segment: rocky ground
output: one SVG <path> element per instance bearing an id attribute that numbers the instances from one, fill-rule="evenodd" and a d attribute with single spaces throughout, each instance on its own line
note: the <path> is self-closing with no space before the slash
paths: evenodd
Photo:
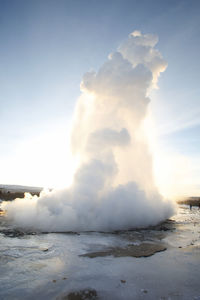
<path id="1" fill-rule="evenodd" d="M 0 299 L 5 300 L 21 299 L 38 300 L 48 299 L 67 300 L 99 299 L 106 300 L 122 300 L 143 299 L 153 300 L 200 299 L 200 287 L 199 283 L 200 265 L 200 210 L 194 205 L 190 211 L 189 202 L 183 202 L 188 205 L 180 205 L 177 215 L 161 224 L 143 229 L 109 232 L 74 232 L 46 233 L 22 230 L 21 228 L 14 228 L 7 221 L 3 212 L 0 217 Z"/>
<path id="2" fill-rule="evenodd" d="M 156 226 L 143 229 L 139 229 L 106 233 L 105 232 L 49 233 L 28 232 L 17 228 L 12 228 L 6 221 L 4 216 L 0 216 L 0 299 L 5 300 L 20 299 L 35 299 L 80 300 L 87 299 L 118 300 L 147 299 L 153 300 L 200 299 L 199 271 L 200 267 L 200 211 L 195 207 L 190 210 L 188 206 L 184 205 L 179 208 L 179 212 L 174 218 Z"/>

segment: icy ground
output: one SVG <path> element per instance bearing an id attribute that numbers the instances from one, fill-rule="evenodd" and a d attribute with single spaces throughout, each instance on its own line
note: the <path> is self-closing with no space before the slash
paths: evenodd
<path id="1" fill-rule="evenodd" d="M 174 222 L 168 222 L 160 227 L 152 229 L 112 233 L 99 233 L 95 232 L 74 234 L 58 233 L 21 235 L 13 234 L 10 228 L 7 232 L 8 226 L 4 222 L 3 215 L 0 221 L 0 300 L 19 299 L 46 299 L 96 299 L 95 295 L 100 299 L 116 300 L 121 299 L 146 299 L 150 300 L 163 299 L 200 299 L 200 212 L 197 207 L 191 210 L 186 206 L 180 206 L 178 215 L 173 218 Z M 104 251 L 108 249 L 125 248 L 129 245 L 139 245 L 145 242 L 165 245 L 167 250 L 158 252 L 151 256 L 138 258 L 132 257 L 97 256 L 93 258 L 80 256 L 87 253 Z M 71 298 L 66 295 L 83 290 L 93 290 L 97 293 L 87 292 L 84 297 Z"/>

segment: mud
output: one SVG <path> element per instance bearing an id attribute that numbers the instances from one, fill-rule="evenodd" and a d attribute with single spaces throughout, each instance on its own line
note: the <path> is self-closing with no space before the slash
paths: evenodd
<path id="1" fill-rule="evenodd" d="M 139 245 L 129 245 L 125 248 L 121 248 L 119 247 L 108 249 L 104 251 L 102 251 L 87 253 L 79 256 L 92 258 L 99 257 L 109 256 L 120 257 L 134 257 L 138 258 L 143 257 L 148 257 L 153 255 L 158 252 L 164 251 L 167 249 L 165 245 L 152 243 L 142 243 Z"/>
<path id="2" fill-rule="evenodd" d="M 76 292 L 72 292 L 67 295 L 64 295 L 60 297 L 57 297 L 56 300 L 96 300 L 98 299 L 96 290 L 88 289 L 79 291 Z"/>

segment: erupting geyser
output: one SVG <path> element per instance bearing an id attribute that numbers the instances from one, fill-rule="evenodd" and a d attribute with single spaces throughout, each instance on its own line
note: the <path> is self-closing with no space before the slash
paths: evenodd
<path id="1" fill-rule="evenodd" d="M 72 153 L 79 158 L 80 164 L 74 176 L 73 184 L 68 189 L 61 191 L 53 191 L 37 197 L 18 199 L 12 202 L 2 204 L 7 211 L 7 217 L 17 226 L 48 231 L 71 231 L 102 230 L 106 231 L 153 225 L 171 216 L 174 211 L 173 203 L 163 198 L 159 193 L 154 183 L 152 172 L 152 160 L 143 134 L 142 136 L 141 124 L 146 115 L 149 102 L 148 96 L 151 89 L 156 87 L 158 77 L 165 69 L 167 65 L 158 50 L 154 48 L 158 40 L 155 35 L 143 35 L 135 30 L 116 52 L 112 53 L 97 73 L 89 72 L 84 75 L 81 84 L 82 94 L 77 103 L 71 139 Z"/>

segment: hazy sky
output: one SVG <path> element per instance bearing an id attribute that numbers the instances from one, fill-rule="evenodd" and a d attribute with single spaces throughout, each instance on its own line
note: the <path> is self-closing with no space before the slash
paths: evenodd
<path id="1" fill-rule="evenodd" d="M 160 186 L 167 195 L 166 189 L 172 190 L 171 194 L 200 194 L 200 107 L 199 103 L 200 87 L 199 82 L 200 58 L 200 0 L 180 1 L 167 1 L 101 0 L 70 0 L 49 1 L 39 0 L 0 0 L 0 123 L 1 133 L 0 156 L 0 183 L 5 184 L 39 185 L 53 186 L 63 185 L 70 179 L 71 161 L 67 160 L 68 139 L 72 117 L 76 101 L 80 93 L 80 82 L 84 73 L 92 69 L 97 70 L 105 60 L 109 53 L 113 51 L 127 38 L 128 34 L 135 30 L 139 30 L 145 33 L 156 33 L 159 37 L 158 48 L 168 63 L 168 67 L 159 80 L 159 89 L 152 94 L 151 112 L 154 124 L 154 137 L 156 141 L 153 147 L 154 152 L 155 168 Z M 169 183 L 164 187 L 164 181 Z"/>

